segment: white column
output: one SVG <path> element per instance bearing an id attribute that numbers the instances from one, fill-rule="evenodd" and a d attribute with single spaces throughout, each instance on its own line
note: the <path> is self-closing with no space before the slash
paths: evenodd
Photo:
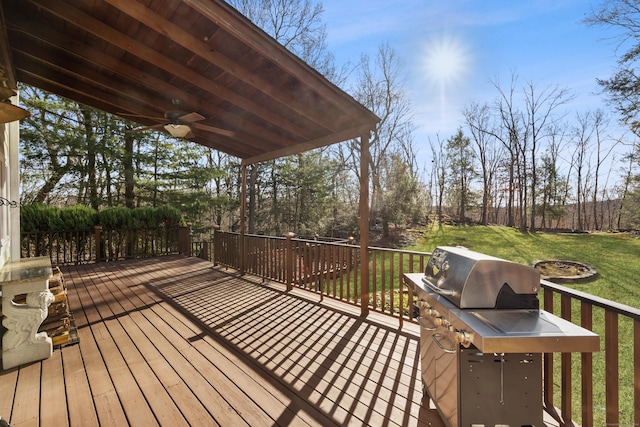
<path id="1" fill-rule="evenodd" d="M 9 199 L 15 201 L 20 201 L 19 184 L 19 158 L 18 154 L 19 148 L 19 121 L 14 121 L 5 125 L 8 127 L 9 149 Z M 10 208 L 10 258 L 14 260 L 20 259 L 20 207 Z M 11 98 L 12 105 L 18 105 L 18 96 Z"/>

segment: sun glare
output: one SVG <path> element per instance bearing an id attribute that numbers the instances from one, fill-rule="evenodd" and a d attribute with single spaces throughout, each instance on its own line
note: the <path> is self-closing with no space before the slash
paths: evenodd
<path id="1" fill-rule="evenodd" d="M 425 46 L 423 64 L 427 80 L 431 83 L 441 88 L 456 84 L 462 79 L 469 70 L 470 64 L 470 55 L 463 43 L 452 36 L 443 36 L 437 39 L 434 39 Z"/>

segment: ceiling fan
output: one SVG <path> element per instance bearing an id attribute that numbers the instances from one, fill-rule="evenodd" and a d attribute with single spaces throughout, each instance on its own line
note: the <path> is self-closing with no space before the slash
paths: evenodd
<path id="1" fill-rule="evenodd" d="M 140 131 L 150 129 L 165 129 L 171 136 L 181 138 L 190 138 L 194 137 L 192 129 L 196 129 L 211 133 L 214 133 L 230 137 L 235 135 L 233 131 L 210 126 L 199 122 L 207 118 L 196 112 L 192 112 L 188 113 L 179 109 L 180 101 L 176 99 L 172 100 L 175 109 L 166 111 L 163 118 L 146 116 L 126 113 L 118 113 L 119 115 L 137 118 L 145 118 L 165 122 L 149 126 L 144 126 L 136 129 L 133 131 Z"/>

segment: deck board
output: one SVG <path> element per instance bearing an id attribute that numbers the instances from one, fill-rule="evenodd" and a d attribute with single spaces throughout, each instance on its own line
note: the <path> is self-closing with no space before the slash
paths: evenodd
<path id="1" fill-rule="evenodd" d="M 89 412 L 79 414 L 82 420 L 90 420 L 95 415 L 102 424 L 111 425 L 126 425 L 127 421 L 119 399 L 112 382 L 111 376 L 99 350 L 91 327 L 86 327 L 78 330 L 80 355 L 72 354 L 72 369 L 79 371 L 73 373 L 73 379 L 77 382 L 70 387 L 71 391 L 75 392 L 77 388 L 85 390 L 80 396 L 76 395 L 71 399 L 67 399 L 71 411 L 76 406 L 94 407 L 96 414 Z M 93 402 L 83 403 L 89 396 L 93 396 Z M 66 357 L 67 352 L 65 347 L 64 353 Z M 71 420 L 76 419 L 72 415 Z"/>
<path id="2" fill-rule="evenodd" d="M 40 381 L 41 363 L 34 363 L 26 366 L 19 372 L 15 395 L 11 421 L 12 425 L 20 427 L 34 426 L 38 427 L 40 395 Z"/>
<path id="3" fill-rule="evenodd" d="M 63 427 L 68 426 L 68 414 L 66 405 L 61 405 L 59 401 L 59 396 L 65 395 L 65 390 L 61 352 L 53 352 L 53 354 L 51 358 L 42 362 L 41 377 L 41 389 L 40 422 L 40 427 Z"/>
<path id="4" fill-rule="evenodd" d="M 325 426 L 329 425 L 442 426 L 437 414 L 424 406 L 419 375 L 418 334 L 413 325 L 401 329 L 374 316 L 362 319 L 356 307 L 334 301 L 318 301 L 317 295 L 297 291 L 287 292 L 280 284 L 264 283 L 216 267 L 197 258 L 163 257 L 156 258 L 64 267 L 68 297 L 78 331 L 79 343 L 56 349 L 52 359 L 0 372 L 0 414 L 15 425 L 57 425 L 85 426 L 116 425 Z M 56 394 L 59 405 L 50 404 Z"/>

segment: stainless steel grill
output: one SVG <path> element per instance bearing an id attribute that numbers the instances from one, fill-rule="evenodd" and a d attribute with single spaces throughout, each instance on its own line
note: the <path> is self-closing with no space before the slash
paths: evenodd
<path id="1" fill-rule="evenodd" d="M 599 339 L 597 335 L 540 309 L 537 296 L 540 283 L 539 273 L 531 267 L 482 254 L 458 247 L 439 247 L 433 251 L 424 274 L 406 274 L 404 278 L 407 285 L 412 286 L 418 298 L 417 305 L 419 310 L 421 366 L 424 389 L 439 411 L 446 424 L 451 427 L 542 426 L 542 353 L 561 352 L 591 352 L 599 350 Z"/>

